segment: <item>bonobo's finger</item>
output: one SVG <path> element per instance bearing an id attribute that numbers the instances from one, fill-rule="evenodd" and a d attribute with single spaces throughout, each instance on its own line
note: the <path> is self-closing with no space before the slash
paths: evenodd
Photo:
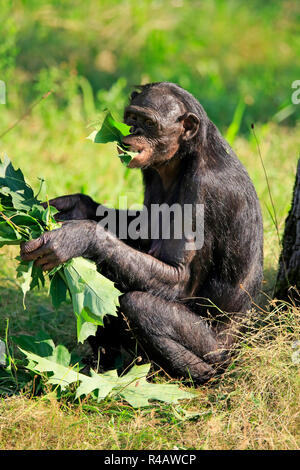
<path id="1" fill-rule="evenodd" d="M 21 259 L 24 261 L 30 261 L 35 260 L 48 254 L 52 252 L 48 245 L 44 245 L 39 248 L 35 250 L 28 253 L 21 253 Z"/>
<path id="2" fill-rule="evenodd" d="M 58 266 L 58 263 L 57 263 L 51 262 L 53 263 L 49 263 L 42 266 L 42 270 L 45 271 L 50 271 L 54 268 Z"/>
<path id="3" fill-rule="evenodd" d="M 52 199 L 47 203 L 43 203 L 43 207 L 47 207 L 49 203 L 49 205 L 55 207 L 57 210 L 62 211 L 67 211 L 73 208 L 77 202 L 78 200 L 78 195 L 76 194 L 74 195 L 67 195 Z"/>
<path id="4" fill-rule="evenodd" d="M 52 256 L 51 254 L 49 255 L 45 255 L 44 257 L 37 259 L 34 263 L 35 267 L 39 267 L 44 271 L 49 271 L 60 264 L 55 256 Z"/>
<path id="5" fill-rule="evenodd" d="M 57 262 L 57 258 L 50 253 L 51 254 L 45 254 L 44 256 L 40 257 L 39 258 L 35 260 L 35 266 L 39 266 L 43 267 L 45 265 L 52 264 L 50 263 L 55 263 L 56 260 Z"/>
<path id="6" fill-rule="evenodd" d="M 68 211 L 70 212 L 60 212 L 54 215 L 54 217 L 57 222 L 64 221 L 69 221 L 74 219 L 73 211 Z"/>
<path id="7" fill-rule="evenodd" d="M 25 255 L 34 251 L 43 245 L 44 241 L 44 240 L 43 236 L 40 237 L 36 239 L 25 242 L 20 243 L 21 255 Z"/>

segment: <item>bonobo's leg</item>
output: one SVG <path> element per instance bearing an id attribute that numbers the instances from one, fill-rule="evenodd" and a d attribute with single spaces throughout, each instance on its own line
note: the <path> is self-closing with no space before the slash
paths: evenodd
<path id="1" fill-rule="evenodd" d="M 93 351 L 94 361 L 99 359 L 99 365 L 102 370 L 117 369 L 122 369 L 130 364 L 140 353 L 137 348 L 137 342 L 132 333 L 129 327 L 128 322 L 122 313 L 120 311 L 117 317 L 109 315 L 104 317 L 104 327 L 99 326 L 95 336 L 90 336 L 88 339 L 90 345 Z"/>
<path id="2" fill-rule="evenodd" d="M 179 302 L 171 302 L 144 292 L 135 291 L 123 295 L 120 299 L 120 306 L 122 311 L 128 319 L 131 327 L 151 358 L 167 371 L 178 377 L 191 377 L 195 382 L 203 383 L 216 373 L 219 365 L 224 363 L 228 358 L 228 344 L 224 345 L 227 341 L 223 341 L 222 332 L 218 333 L 202 318 Z"/>

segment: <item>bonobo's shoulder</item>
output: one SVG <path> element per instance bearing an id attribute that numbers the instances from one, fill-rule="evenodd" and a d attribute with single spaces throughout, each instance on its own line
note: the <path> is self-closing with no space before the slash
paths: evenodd
<path id="1" fill-rule="evenodd" d="M 218 148 L 213 151 L 210 149 L 202 156 L 198 160 L 196 168 L 196 173 L 201 181 L 211 184 L 219 181 L 231 183 L 236 182 L 236 184 L 252 183 L 250 177 L 246 169 L 233 150 L 223 138 L 223 142 L 219 144 Z"/>
<path id="2" fill-rule="evenodd" d="M 205 200 L 213 198 L 217 201 L 226 203 L 230 200 L 249 199 L 253 200 L 258 198 L 254 186 L 246 169 L 224 138 L 220 143 L 216 152 L 210 151 L 205 154 L 200 155 L 190 175 L 189 180 L 193 186 L 197 186 L 197 190 L 198 198 Z"/>
<path id="3" fill-rule="evenodd" d="M 216 176 L 221 175 L 219 176 L 225 175 L 234 176 L 238 175 L 243 178 L 250 180 L 248 173 L 246 169 L 235 153 L 233 149 L 221 134 L 218 128 L 210 121 L 209 123 L 207 136 L 206 147 L 202 157 L 207 168 L 207 171 L 212 171 Z"/>

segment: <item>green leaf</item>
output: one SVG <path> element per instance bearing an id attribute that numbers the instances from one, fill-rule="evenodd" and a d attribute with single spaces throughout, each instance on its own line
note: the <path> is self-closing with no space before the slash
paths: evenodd
<path id="1" fill-rule="evenodd" d="M 9 245 L 20 244 L 20 243 L 23 239 L 22 235 L 11 225 L 4 221 L 0 219 L 0 247 L 4 246 L 5 245 Z"/>
<path id="2" fill-rule="evenodd" d="M 34 196 L 33 191 L 29 185 L 25 182 L 24 177 L 20 169 L 15 170 L 11 162 L 6 155 L 3 164 L 0 159 L 0 192 L 7 195 L 8 193 L 12 197 L 13 207 L 21 210 L 26 209 L 30 209 L 31 206 L 37 202 Z"/>
<path id="3" fill-rule="evenodd" d="M 98 273 L 95 264 L 82 258 L 76 258 L 54 269 L 49 273 L 50 281 L 50 293 L 54 307 L 58 308 L 66 299 L 67 291 L 70 293 L 77 322 L 78 341 L 83 342 L 89 335 L 96 335 L 97 325 L 103 325 L 103 318 L 105 314 L 117 315 L 116 310 L 120 293 L 115 287 L 113 283 Z M 33 196 L 33 191 L 26 183 L 21 170 L 15 170 L 6 156 L 5 163 L 0 162 L 0 187 L 0 195 L 7 206 L 2 205 L 2 210 L 0 214 L 0 246 L 8 244 L 19 244 L 24 241 L 41 236 L 45 230 L 59 228 L 60 224 L 55 221 L 54 214 L 58 211 L 49 205 L 45 210 Z M 45 286 L 45 279 L 43 271 L 32 262 L 26 263 L 17 258 L 20 263 L 17 269 L 17 275 L 23 294 L 23 304 L 25 309 L 25 299 L 27 292 L 35 287 Z M 112 120 L 113 125 L 124 131 L 124 126 Z"/>
<path id="4" fill-rule="evenodd" d="M 103 276 L 98 272 L 95 264 L 90 261 L 83 258 L 75 258 L 64 267 L 64 274 L 70 293 L 73 305 L 74 312 L 77 317 L 77 327 L 78 339 L 81 343 L 91 334 L 95 334 L 96 330 L 95 325 L 103 325 L 103 317 L 107 314 L 117 316 L 116 308 L 119 304 L 118 299 L 120 292 L 114 287 L 114 283 Z M 86 323 L 90 323 L 93 325 L 84 325 Z"/>
<path id="5" fill-rule="evenodd" d="M 149 406 L 149 400 L 158 400 L 169 403 L 178 403 L 178 399 L 194 398 L 195 396 L 193 393 L 184 391 L 179 389 L 178 385 L 172 384 L 156 384 L 147 382 L 146 377 L 149 372 L 151 364 L 138 365 L 133 366 L 127 374 L 119 379 L 120 383 L 120 389 L 116 390 L 116 394 L 121 396 L 135 408 L 145 406 Z"/>
<path id="6" fill-rule="evenodd" d="M 50 283 L 50 287 L 49 291 L 51 296 L 53 306 L 57 309 L 58 309 L 62 302 L 66 301 L 67 293 L 68 289 L 66 284 L 59 271 L 61 270 L 57 270 L 51 278 Z M 61 266 L 60 269 L 64 269 Z"/>
<path id="7" fill-rule="evenodd" d="M 44 232 L 44 228 L 43 227 L 39 221 L 28 214 L 20 212 L 15 212 L 15 213 L 10 219 L 13 224 L 24 230 L 28 234 L 28 238 L 32 239 L 33 238 L 37 238 Z"/>
<path id="8" fill-rule="evenodd" d="M 130 127 L 124 123 L 116 121 L 109 112 L 108 112 L 99 131 L 95 131 L 88 136 L 88 139 L 92 140 L 95 143 L 101 143 L 103 144 L 111 142 L 117 142 L 118 146 L 121 148 L 124 153 L 120 154 L 119 157 L 123 163 L 127 166 L 130 161 L 138 152 L 130 152 L 126 150 L 126 148 L 122 142 L 122 138 L 130 134 Z"/>
<path id="9" fill-rule="evenodd" d="M 19 263 L 17 270 L 17 277 L 19 280 L 19 284 L 23 292 L 23 306 L 25 310 L 26 308 L 25 301 L 26 295 L 29 290 L 33 290 L 36 287 L 44 286 L 45 280 L 42 269 L 39 267 L 35 266 L 33 261 L 28 262 L 20 260 L 22 259 L 18 256 L 16 259 Z"/>
<path id="10" fill-rule="evenodd" d="M 49 335 L 41 330 L 34 336 L 28 335 L 24 335 L 12 336 L 12 341 L 16 344 L 21 348 L 32 353 L 34 353 L 42 357 L 52 357 L 55 349 L 55 345 L 53 341 Z"/>
<path id="11" fill-rule="evenodd" d="M 17 268 L 17 278 L 19 279 L 19 283 L 23 293 L 23 305 L 24 309 L 26 309 L 25 300 L 26 295 L 30 288 L 32 280 L 32 277 L 33 261 L 29 261 L 31 262 L 21 262 Z"/>
<path id="12" fill-rule="evenodd" d="M 112 117 L 111 113 L 107 113 L 105 118 L 99 131 L 95 134 L 94 139 L 94 143 L 99 143 L 118 142 L 122 147 L 122 138 L 130 133 L 130 126 L 123 123 L 117 121 Z"/>
<path id="13" fill-rule="evenodd" d="M 127 166 L 137 153 L 135 152 L 126 152 L 118 155 L 122 162 L 126 166 Z"/>
<path id="14" fill-rule="evenodd" d="M 116 370 L 109 371 L 102 374 L 98 374 L 91 369 L 89 377 L 76 370 L 76 366 L 70 368 L 70 355 L 64 346 L 59 345 L 55 348 L 52 343 L 46 342 L 46 345 L 52 349 L 52 354 L 42 356 L 21 347 L 19 347 L 29 360 L 28 369 L 41 374 L 45 373 L 50 374 L 47 383 L 60 386 L 63 391 L 66 387 L 72 384 L 80 384 L 76 391 L 76 398 L 89 395 L 93 392 L 97 395 L 97 402 L 109 396 L 116 398 L 122 398 L 135 408 L 150 406 L 149 400 L 157 400 L 169 403 L 177 403 L 181 399 L 190 399 L 195 397 L 194 393 L 184 391 L 174 384 L 156 384 L 147 382 L 146 377 L 150 368 L 150 364 L 146 364 L 139 366 L 133 366 L 128 373 L 122 376 L 118 376 Z M 44 341 L 49 341 L 45 337 Z M 34 349 L 31 344 L 30 349 Z"/>
<path id="15" fill-rule="evenodd" d="M 90 317 L 88 313 L 84 308 L 79 316 L 78 314 L 77 317 L 77 336 L 78 342 L 84 343 L 83 342 L 90 336 L 95 336 L 97 331 L 98 325 L 102 325 L 102 323 L 92 317 Z"/>
<path id="16" fill-rule="evenodd" d="M 37 266 L 34 264 L 33 263 L 32 276 L 32 280 L 30 288 L 31 290 L 37 287 L 37 288 L 44 287 L 45 283 L 45 279 L 44 274 L 41 268 L 42 267 Z"/>
<path id="17" fill-rule="evenodd" d="M 52 360 L 58 364 L 68 367 L 70 365 L 71 355 L 67 349 L 64 345 L 58 345 L 54 350 L 52 356 L 48 359 L 51 360 Z"/>
<path id="18" fill-rule="evenodd" d="M 86 396 L 93 392 L 93 391 L 97 391 L 97 401 L 100 402 L 103 398 L 104 400 L 113 389 L 118 379 L 117 370 L 112 371 L 102 374 L 98 374 L 92 370 L 90 371 L 91 377 L 86 376 L 81 381 L 81 383 L 76 392 L 76 399 L 83 395 Z"/>
<path id="19" fill-rule="evenodd" d="M 61 227 L 61 224 L 57 223 L 54 218 L 54 215 L 58 213 L 59 211 L 55 208 L 51 206 L 49 206 L 43 211 L 42 216 L 42 220 L 48 230 L 53 230 Z"/>

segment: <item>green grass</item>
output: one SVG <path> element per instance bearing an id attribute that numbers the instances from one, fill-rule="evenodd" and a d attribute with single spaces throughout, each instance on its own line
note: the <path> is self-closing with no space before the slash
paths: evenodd
<path id="1" fill-rule="evenodd" d="M 77 404 L 71 395 L 59 402 L 51 391 L 45 396 L 33 397 L 31 387 L 20 395 L 7 398 L 0 403 L 0 448 L 79 449 L 103 448 L 122 449 L 171 449 L 175 447 L 192 449 L 231 448 L 300 448 L 299 431 L 297 427 L 299 395 L 299 378 L 296 367 L 291 360 L 291 344 L 299 335 L 299 310 L 290 308 L 289 313 L 280 313 L 280 324 L 276 326 L 277 313 L 267 321 L 267 327 L 257 329 L 251 339 L 246 339 L 233 368 L 220 379 L 197 389 L 198 399 L 181 405 L 178 410 L 160 403 L 151 410 L 133 410 L 125 403 L 107 402 L 96 404 L 86 399 Z M 119 194 L 128 195 L 132 203 L 141 201 L 142 185 L 139 171 L 131 170 L 128 175 L 112 149 L 92 143 L 84 138 L 88 133 L 84 119 L 73 122 L 58 119 L 55 126 L 47 128 L 37 112 L 7 134 L 1 144 L 1 150 L 5 150 L 16 165 L 20 165 L 34 187 L 39 188 L 38 176 L 47 179 L 47 193 L 50 197 L 84 190 L 99 201 L 117 204 Z M 14 257 L 19 253 L 16 247 L 0 249 L 1 262 L 0 269 L 0 337 L 4 337 L 6 319 L 9 319 L 9 335 L 24 333 L 33 334 L 42 329 L 48 332 L 56 343 L 62 343 L 84 356 L 89 354 L 88 346 L 77 346 L 75 323 L 70 306 L 65 306 L 56 313 L 51 306 L 46 290 L 29 292 L 27 300 L 27 310 L 23 311 L 21 290 L 17 286 Z M 262 155 L 267 169 L 281 232 L 289 207 L 300 141 L 299 132 L 285 127 L 270 125 L 257 128 L 261 144 Z M 270 295 L 276 274 L 279 249 L 276 232 L 267 209 L 271 207 L 261 165 L 254 142 L 238 136 L 233 146 L 252 177 L 262 204 L 265 228 L 265 270 L 264 291 Z M 190 420 L 180 413 L 181 408 L 189 412 L 196 412 L 200 415 Z M 267 313 L 258 310 L 260 318 L 267 318 Z"/>
<path id="2" fill-rule="evenodd" d="M 91 117 L 93 106 L 114 105 L 120 112 L 129 89 L 134 85 L 143 82 L 167 80 L 176 82 L 188 89 L 201 101 L 216 124 L 223 129 L 229 126 L 237 106 L 241 102 L 248 107 L 241 124 L 243 132 L 247 133 L 251 122 L 267 122 L 281 109 L 291 105 L 291 83 L 298 78 L 300 46 L 298 33 L 300 8 L 298 0 L 275 0 L 262 4 L 257 0 L 247 3 L 240 0 L 167 0 L 163 1 L 151 0 L 88 0 L 84 2 L 71 0 L 39 2 L 35 0 L 15 2 L 11 0 L 0 0 L 0 77 L 8 83 L 9 105 L 22 107 L 24 101 L 29 103 L 41 92 L 47 92 L 50 86 L 57 91 L 56 100 L 62 108 L 66 105 L 77 86 L 84 95 L 86 116 Z M 285 121 L 290 124 L 296 122 L 299 117 L 299 109 L 292 105 L 291 114 Z M 91 88 L 96 102 L 91 101 Z"/>

